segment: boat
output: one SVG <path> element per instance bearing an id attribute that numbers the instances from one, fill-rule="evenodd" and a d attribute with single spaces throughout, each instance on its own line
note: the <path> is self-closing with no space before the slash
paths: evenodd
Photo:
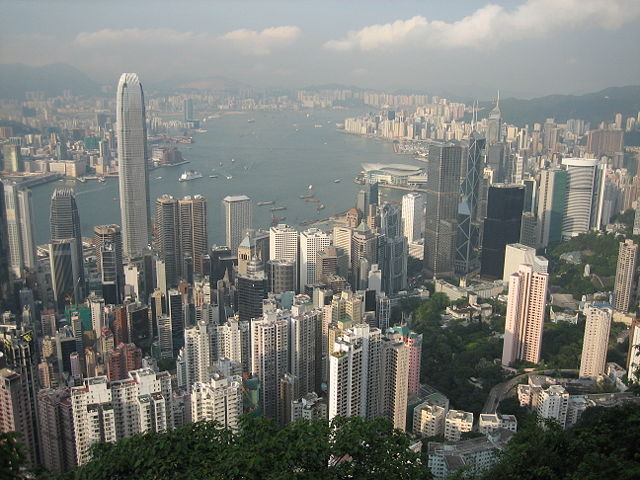
<path id="1" fill-rule="evenodd" d="M 272 207 L 271 209 L 272 213 L 274 211 L 279 211 L 286 210 L 287 208 L 287 206 L 279 206 L 277 207 Z"/>
<path id="2" fill-rule="evenodd" d="M 261 201 L 256 203 L 257 206 L 262 206 L 271 205 L 275 204 L 275 201 Z"/>
<path id="3" fill-rule="evenodd" d="M 318 211 L 322 210 L 326 208 L 324 204 L 320 204 L 316 209 Z"/>
<path id="4" fill-rule="evenodd" d="M 335 178 L 334 183 L 340 183 L 341 181 L 341 179 L 336 179 Z"/>
<path id="5" fill-rule="evenodd" d="M 164 177 L 161 176 L 159 176 L 154 178 L 157 180 L 160 180 Z"/>
<path id="6" fill-rule="evenodd" d="M 309 185 L 308 188 L 308 190 L 312 190 L 313 189 L 313 185 Z"/>
<path id="7" fill-rule="evenodd" d="M 199 133 L 207 133 L 208 131 L 209 130 L 198 128 L 200 129 L 195 129 L 194 132 Z"/>
<path id="8" fill-rule="evenodd" d="M 233 177 L 232 175 L 227 175 L 226 178 L 227 180 L 231 180 Z"/>
<path id="9" fill-rule="evenodd" d="M 314 194 L 304 194 L 299 196 L 300 199 L 306 199 L 313 198 L 314 196 Z"/>
<path id="10" fill-rule="evenodd" d="M 219 166 L 223 166 L 223 162 L 219 162 Z"/>
<path id="11" fill-rule="evenodd" d="M 183 172 L 179 178 L 178 180 L 181 182 L 194 180 L 204 177 L 201 173 L 194 170 L 188 170 L 184 172 Z"/>
<path id="12" fill-rule="evenodd" d="M 320 200 L 313 198 L 308 198 L 304 200 L 307 202 L 312 203 L 318 203 Z"/>
<path id="13" fill-rule="evenodd" d="M 104 182 L 106 181 L 104 177 L 99 177 L 98 180 L 98 182 L 102 183 L 106 183 Z"/>
<path id="14" fill-rule="evenodd" d="M 273 216 L 272 219 L 272 225 L 274 226 L 281 222 L 286 220 L 287 217 L 277 217 Z"/>
<path id="15" fill-rule="evenodd" d="M 247 120 L 247 123 L 255 123 L 255 119 L 251 118 Z"/>
<path id="16" fill-rule="evenodd" d="M 213 179 L 218 178 L 218 175 L 208 175 L 210 176 L 208 177 Z"/>
<path id="17" fill-rule="evenodd" d="M 323 128 L 323 125 L 319 124 L 315 124 L 314 127 L 317 128 Z"/>
<path id="18" fill-rule="evenodd" d="M 233 158 L 231 159 L 231 163 L 235 163 L 236 160 Z"/>

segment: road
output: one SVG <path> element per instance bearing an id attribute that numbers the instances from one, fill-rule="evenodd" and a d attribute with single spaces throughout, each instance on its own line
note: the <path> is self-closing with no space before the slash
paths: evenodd
<path id="1" fill-rule="evenodd" d="M 513 388 L 530 374 L 538 374 L 547 375 L 554 372 L 567 373 L 576 373 L 579 371 L 575 369 L 548 369 L 544 370 L 531 371 L 518 375 L 507 381 L 494 386 L 491 390 L 481 413 L 492 414 L 496 413 L 497 407 L 499 404 Z"/>

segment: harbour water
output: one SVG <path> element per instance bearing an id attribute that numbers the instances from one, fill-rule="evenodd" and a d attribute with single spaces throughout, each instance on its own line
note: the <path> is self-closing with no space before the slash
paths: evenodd
<path id="1" fill-rule="evenodd" d="M 271 224 L 272 216 L 286 217 L 285 223 L 295 226 L 304 221 L 325 218 L 353 206 L 359 185 L 354 184 L 353 179 L 360 171 L 362 162 L 407 163 L 408 157 L 399 158 L 394 154 L 392 144 L 337 132 L 334 125 L 352 113 L 347 111 L 317 111 L 308 115 L 304 112 L 252 112 L 248 114 L 227 114 L 202 124 L 208 132 L 195 134 L 193 145 L 177 145 L 189 163 L 181 166 L 155 169 L 150 172 L 150 196 L 153 216 L 155 198 L 165 193 L 181 198 L 186 195 L 202 194 L 208 201 L 209 244 L 223 244 L 224 240 L 221 200 L 228 195 L 247 194 L 253 199 L 254 227 L 268 228 Z M 117 178 L 108 178 L 105 183 L 90 181 L 83 183 L 68 180 L 54 182 L 32 188 L 37 244 L 49 242 L 49 203 L 54 187 L 65 185 L 76 191 L 83 236 L 93 236 L 93 225 L 120 222 Z M 179 183 L 178 178 L 184 170 L 198 170 L 203 178 Z M 311 193 L 327 208 L 317 211 L 318 204 L 301 200 L 299 195 Z M 276 201 L 273 206 L 256 206 L 257 201 Z M 272 212 L 271 207 L 286 206 L 286 210 Z"/>

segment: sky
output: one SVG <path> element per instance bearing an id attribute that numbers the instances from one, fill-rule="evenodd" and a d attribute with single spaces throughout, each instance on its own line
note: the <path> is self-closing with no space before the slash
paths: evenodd
<path id="1" fill-rule="evenodd" d="M 384 90 L 404 90 L 481 96 L 500 89 L 503 95 L 526 97 L 558 93 L 582 94 L 611 86 L 640 84 L 640 0 L 497 0 L 492 2 L 464 0 L 440 1 L 369 0 L 209 1 L 116 0 L 104 1 L 0 1 L 0 63 L 21 63 L 34 66 L 62 62 L 75 66 L 102 84 L 116 83 L 121 71 L 138 72 L 145 83 L 170 81 L 176 84 L 219 75 L 257 87 L 301 87 L 334 83 Z"/>

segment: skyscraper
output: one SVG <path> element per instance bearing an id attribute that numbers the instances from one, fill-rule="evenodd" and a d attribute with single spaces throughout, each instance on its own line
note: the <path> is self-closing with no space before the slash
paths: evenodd
<path id="1" fill-rule="evenodd" d="M 601 163 L 598 159 L 567 158 L 562 160 L 562 165 L 566 167 L 567 173 L 567 179 L 566 202 L 562 226 L 562 238 L 567 239 L 592 230 L 599 230 L 602 225 L 603 204 L 606 173 L 606 163 Z"/>
<path id="2" fill-rule="evenodd" d="M 33 214 L 31 200 L 31 191 L 20 187 L 16 184 L 12 182 L 5 182 L 4 187 L 4 195 L 9 248 L 9 255 L 10 265 L 15 275 L 19 277 L 23 276 L 24 272 L 24 268 L 34 269 L 36 265 L 36 253 L 34 235 Z"/>
<path id="3" fill-rule="evenodd" d="M 379 235 L 371 231 L 370 228 L 363 220 L 360 225 L 352 231 L 350 255 L 351 261 L 351 272 L 352 286 L 354 290 L 363 289 L 367 288 L 369 270 L 373 264 L 377 264 L 380 259 L 380 252 L 382 245 Z"/>
<path id="4" fill-rule="evenodd" d="M 191 422 L 204 421 L 216 422 L 222 427 L 234 430 L 239 429 L 240 417 L 243 412 L 242 403 L 242 378 L 238 376 L 226 377 L 217 373 L 207 382 L 197 382 L 191 386 L 190 403 L 191 408 L 190 417 Z"/>
<path id="5" fill-rule="evenodd" d="M 82 292 L 80 270 L 77 260 L 76 240 L 72 238 L 60 240 L 53 240 L 49 247 L 49 253 L 51 277 L 55 307 L 58 311 L 63 311 L 66 304 L 74 303 L 75 304 L 80 303 L 84 298 Z"/>
<path id="6" fill-rule="evenodd" d="M 298 285 L 297 281 L 299 272 L 297 267 L 299 264 L 299 235 L 296 229 L 286 224 L 279 224 L 270 228 L 270 243 L 269 250 L 270 260 L 291 260 L 296 266 L 296 289 Z"/>
<path id="7" fill-rule="evenodd" d="M 73 239 L 75 243 L 73 252 L 74 262 L 77 267 L 76 273 L 78 276 L 73 279 L 78 284 L 73 288 L 78 289 L 78 295 L 81 299 L 84 298 L 85 279 L 84 274 L 84 260 L 81 227 L 76 200 L 73 190 L 65 188 L 54 189 L 51 199 L 50 212 L 50 224 L 51 240 L 53 241 Z"/>
<path id="8" fill-rule="evenodd" d="M 245 195 L 237 195 L 235 196 L 228 196 L 224 198 L 222 202 L 224 213 L 224 222 L 226 246 L 230 248 L 232 255 L 236 255 L 238 247 L 244 236 L 245 230 L 252 228 L 252 208 L 251 199 Z"/>
<path id="9" fill-rule="evenodd" d="M 424 199 L 421 193 L 414 192 L 402 196 L 402 223 L 403 233 L 410 244 L 416 242 L 422 238 L 424 223 Z"/>
<path id="10" fill-rule="evenodd" d="M 148 246 L 151 232 L 147 144 L 147 137 L 144 96 L 142 86 L 137 75 L 133 73 L 122 73 L 117 89 L 116 110 L 119 174 L 120 205 L 123 240 L 123 252 L 126 259 L 131 259 L 141 256 Z"/>
<path id="11" fill-rule="evenodd" d="M 317 257 L 318 253 L 324 250 L 330 243 L 330 236 L 316 228 L 311 228 L 300 233 L 299 238 L 300 251 L 299 268 L 299 291 L 304 293 L 304 286 L 315 283 L 316 279 L 316 273 Z"/>
<path id="12" fill-rule="evenodd" d="M 124 290 L 124 277 L 123 258 L 121 229 L 119 225 L 111 224 L 113 225 L 99 225 L 94 227 L 95 241 L 95 252 L 98 271 L 101 275 L 101 280 L 103 287 L 103 295 L 108 303 L 118 304 L 122 301 Z"/>
<path id="13" fill-rule="evenodd" d="M 173 196 L 165 194 L 156 200 L 155 224 L 154 235 L 154 247 L 157 252 L 160 259 L 164 262 L 165 270 L 165 276 L 168 287 L 176 287 L 181 274 L 182 257 L 181 254 L 181 244 L 179 234 L 179 218 L 178 203 Z"/>
<path id="14" fill-rule="evenodd" d="M 499 184 L 489 187 L 487 207 L 487 216 L 484 221 L 482 241 L 482 252 L 480 273 L 483 277 L 495 279 L 501 278 L 503 274 L 506 245 L 519 242 L 524 196 L 524 188 L 520 185 Z"/>
<path id="15" fill-rule="evenodd" d="M 537 364 L 540 360 L 541 345 L 544 322 L 548 283 L 549 277 L 547 273 L 536 273 L 531 265 L 521 265 L 518 271 L 512 274 L 509 279 L 509 286 L 502 361 L 503 365 L 508 366 L 516 360 L 521 360 Z"/>
<path id="16" fill-rule="evenodd" d="M 565 213 L 567 197 L 566 193 L 568 178 L 566 170 L 562 170 L 558 168 L 544 169 L 540 171 L 540 185 L 537 206 L 538 228 L 538 244 L 543 247 L 559 243 L 562 238 L 562 230 L 563 220 Z"/>
<path id="17" fill-rule="evenodd" d="M 632 239 L 627 239 L 623 242 L 620 241 L 617 267 L 615 280 L 613 300 L 613 308 L 617 311 L 627 313 L 632 305 L 633 295 L 633 287 L 635 280 L 636 268 L 638 252 L 638 245 L 634 243 Z"/>
<path id="18" fill-rule="evenodd" d="M 465 151 L 465 159 L 463 163 L 462 182 L 460 186 L 460 201 L 458 209 L 455 268 L 456 274 L 463 276 L 471 272 L 479 267 L 479 257 L 481 220 L 479 213 L 480 187 L 483 173 L 485 140 L 476 132 L 472 132 L 468 141 L 468 145 Z"/>
<path id="19" fill-rule="evenodd" d="M 290 372 L 296 377 L 294 398 L 297 399 L 311 392 L 320 393 L 322 366 L 322 311 L 318 309 L 298 314 L 294 312 L 290 322 Z"/>
<path id="20" fill-rule="evenodd" d="M 183 258 L 189 257 L 193 259 L 194 273 L 201 275 L 205 274 L 203 267 L 203 258 L 208 252 L 207 217 L 207 200 L 201 195 L 196 195 L 192 196 L 187 196 L 178 201 L 179 217 L 180 243 Z"/>
<path id="21" fill-rule="evenodd" d="M 428 178 L 426 197 L 425 248 L 424 259 L 426 277 L 453 277 L 455 253 L 455 244 L 459 198 L 459 190 L 462 153 L 462 148 L 451 144 L 432 144 L 429 148 L 429 162 L 427 174 Z"/>
<path id="22" fill-rule="evenodd" d="M 262 300 L 267 297 L 268 287 L 268 280 L 261 263 L 257 260 L 251 260 L 247 266 L 247 272 L 244 274 L 238 274 L 237 279 L 238 313 L 240 321 L 249 321 L 262 315 Z"/>
<path id="23" fill-rule="evenodd" d="M 40 435 L 42 456 L 41 461 L 44 467 L 57 474 L 62 474 L 76 466 L 75 440 L 73 433 L 73 416 L 71 404 L 70 393 L 68 389 L 57 390 L 45 388 L 38 391 L 39 431 Z"/>
<path id="24" fill-rule="evenodd" d="M 276 259 L 267 261 L 268 287 L 268 291 L 274 293 L 280 293 L 288 291 L 296 291 L 296 264 L 294 261 L 285 259 Z"/>
<path id="25" fill-rule="evenodd" d="M 402 227 L 401 212 L 399 207 L 386 202 L 379 208 L 380 222 L 380 230 L 381 236 L 380 241 L 383 245 L 382 258 L 378 258 L 378 264 L 382 266 L 382 289 L 388 294 L 393 294 L 406 288 L 407 284 L 407 274 L 408 242 L 406 237 L 402 233 Z"/>
<path id="26" fill-rule="evenodd" d="M 495 107 L 491 111 L 488 118 L 487 123 L 487 129 L 486 138 L 487 144 L 491 144 L 502 141 L 502 136 L 501 132 L 502 126 L 501 112 L 499 106 L 499 93 L 497 98 Z"/>
<path id="27" fill-rule="evenodd" d="M 11 290 L 11 282 L 9 268 L 9 245 L 6 216 L 4 193 L 4 184 L 0 181 L 0 308 L 6 310 L 12 307 L 14 302 Z"/>
<path id="28" fill-rule="evenodd" d="M 586 319 L 579 375 L 581 377 L 596 377 L 606 373 L 606 361 L 612 315 L 611 309 L 607 308 L 588 307 L 586 312 Z"/>
<path id="29" fill-rule="evenodd" d="M 29 464 L 35 467 L 37 450 L 37 439 L 33 421 L 36 417 L 30 398 L 30 390 L 28 382 L 24 375 L 12 368 L 0 368 L 0 433 L 16 432 L 20 434 L 19 441 L 26 445 L 26 453 Z"/>

